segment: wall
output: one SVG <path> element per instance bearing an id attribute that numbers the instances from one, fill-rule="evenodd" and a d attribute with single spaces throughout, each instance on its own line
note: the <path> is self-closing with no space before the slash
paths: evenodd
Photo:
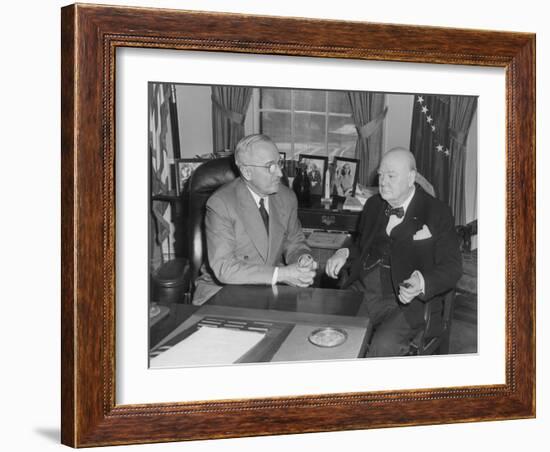
<path id="1" fill-rule="evenodd" d="M 466 199 L 465 198 L 466 220 L 467 223 L 477 219 L 477 196 L 476 198 L 478 175 L 477 171 L 478 151 L 478 117 L 477 112 L 473 116 L 466 145 L 465 177 Z"/>
<path id="2" fill-rule="evenodd" d="M 4 345 L 0 391 L 2 406 L 2 449 L 9 451 L 68 451 L 59 444 L 60 394 L 60 302 L 60 155 L 59 8 L 69 1 L 6 2 L 2 11 L 4 19 L 0 39 L 4 61 L 17 63 L 4 65 L 0 75 L 3 91 L 0 119 L 2 126 L 3 174 L 0 183 L 3 204 L 2 229 L 2 303 L 3 323 L 0 334 Z M 350 451 L 423 451 L 431 447 L 460 452 L 488 447 L 498 452 L 543 451 L 548 449 L 548 433 L 550 429 L 549 394 L 550 335 L 546 324 L 550 316 L 550 305 L 544 279 L 550 272 L 548 261 L 550 220 L 548 205 L 550 193 L 550 177 L 538 177 L 538 188 L 538 242 L 537 382 L 537 419 L 323 433 L 108 448 L 100 451 L 126 452 L 159 451 L 207 452 Z M 545 2 L 524 0 L 519 8 L 516 1 L 483 2 L 468 0 L 447 6 L 442 1 L 428 0 L 422 3 L 406 1 L 360 3 L 353 0 L 314 3 L 285 0 L 262 2 L 255 0 L 112 0 L 117 4 L 293 16 L 301 16 L 382 22 L 537 32 L 537 132 L 539 169 L 549 168 L 550 130 L 546 126 L 550 120 L 550 34 Z M 92 3 L 107 3 L 103 0 L 88 0 Z"/>
<path id="3" fill-rule="evenodd" d="M 384 150 L 388 150 L 397 147 L 403 147 L 408 149 L 410 145 L 410 139 L 412 116 L 412 110 L 414 102 L 414 96 L 410 94 L 391 94 L 386 96 L 386 103 L 388 110 L 385 123 L 384 138 L 385 139 Z"/>
<path id="4" fill-rule="evenodd" d="M 212 113 L 211 90 L 210 86 L 186 85 L 177 85 L 176 90 L 178 114 L 178 120 L 180 135 L 181 158 L 193 158 L 198 154 L 211 153 L 213 148 L 212 127 Z"/>

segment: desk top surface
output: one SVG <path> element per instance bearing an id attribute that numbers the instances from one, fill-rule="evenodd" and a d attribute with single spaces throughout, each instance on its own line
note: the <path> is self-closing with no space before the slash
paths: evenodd
<path id="1" fill-rule="evenodd" d="M 270 310 L 327 315 L 356 316 L 363 297 L 357 292 L 346 290 L 311 288 L 299 288 L 288 286 L 275 286 L 271 287 L 259 286 L 225 286 L 218 293 L 208 300 L 207 305 L 224 306 L 238 308 L 245 308 L 263 310 Z"/>
<path id="2" fill-rule="evenodd" d="M 294 325 L 288 340 L 282 344 L 277 344 L 279 351 L 274 356 L 275 348 L 270 355 L 270 359 L 277 360 L 280 354 L 282 360 L 301 360 L 300 356 L 310 357 L 312 351 L 304 348 L 304 338 L 293 339 L 293 335 L 301 334 L 301 329 L 307 332 L 317 327 L 330 326 L 338 326 L 357 336 L 350 345 L 355 347 L 354 354 L 360 349 L 370 330 L 370 320 L 359 310 L 362 299 L 361 293 L 344 290 L 309 288 L 297 288 L 286 286 L 267 287 L 263 286 L 226 286 L 202 306 L 172 305 L 168 316 L 150 330 L 150 346 L 154 348 L 182 335 L 200 318 L 210 317 L 247 319 L 251 321 L 264 321 L 282 325 L 287 324 Z M 344 350 L 333 350 L 334 358 Z M 307 347 L 312 347 L 309 343 Z"/>

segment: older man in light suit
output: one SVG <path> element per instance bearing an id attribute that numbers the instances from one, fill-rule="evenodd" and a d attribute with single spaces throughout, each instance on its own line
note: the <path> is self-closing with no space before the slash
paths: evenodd
<path id="1" fill-rule="evenodd" d="M 208 261 L 202 267 L 201 274 L 197 280 L 193 303 L 202 304 L 211 297 L 226 284 L 274 285 L 278 283 L 307 288 L 313 281 L 317 264 L 313 261 L 297 216 L 297 200 L 293 192 L 280 182 L 282 174 L 278 164 L 279 156 L 278 149 L 268 136 L 256 134 L 244 138 L 236 145 L 235 158 L 241 177 L 223 186 L 210 197 L 206 206 L 205 225 Z"/>

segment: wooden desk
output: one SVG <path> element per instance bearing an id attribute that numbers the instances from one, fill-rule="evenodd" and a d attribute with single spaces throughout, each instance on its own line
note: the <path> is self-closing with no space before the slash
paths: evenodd
<path id="1" fill-rule="evenodd" d="M 303 228 L 342 231 L 346 231 L 352 233 L 356 233 L 361 212 L 343 210 L 343 204 L 346 198 L 334 197 L 330 208 L 325 208 L 321 202 L 321 196 L 311 195 L 311 207 L 298 207 L 298 216 Z"/>
<path id="2" fill-rule="evenodd" d="M 361 311 L 362 294 L 351 291 L 312 288 L 300 289 L 287 286 L 266 287 L 252 286 L 226 286 L 205 304 L 201 306 L 177 305 L 170 306 L 171 313 L 151 329 L 150 340 L 152 356 L 157 356 L 162 347 L 175 346 L 195 332 L 200 321 L 216 322 L 228 319 L 235 324 L 245 324 L 266 325 L 268 331 L 263 339 L 236 362 L 296 361 L 311 360 L 350 359 L 364 356 L 366 344 L 371 334 L 370 320 Z M 311 332 L 321 327 L 334 327 L 345 331 L 348 339 L 341 345 L 329 348 L 313 345 L 308 339 Z M 174 367 L 185 366 L 185 358 L 173 363 Z"/>

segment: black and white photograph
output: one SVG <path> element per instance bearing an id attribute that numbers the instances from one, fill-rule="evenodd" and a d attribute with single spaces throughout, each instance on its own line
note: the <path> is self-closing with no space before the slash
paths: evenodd
<path id="1" fill-rule="evenodd" d="M 279 166 L 283 169 L 285 168 L 286 160 L 286 152 L 283 152 L 279 151 Z"/>
<path id="2" fill-rule="evenodd" d="M 7 319 L 2 328 L 5 350 L 1 401 L 6 417 L 2 440 L 4 451 L 60 452 L 65 447 L 116 447 L 116 451 L 235 452 L 417 450 L 439 445 L 448 452 L 463 452 L 487 443 L 497 452 L 546 451 L 550 420 L 548 380 L 550 336 L 545 329 L 550 310 L 545 282 L 548 272 L 550 179 L 545 173 L 550 164 L 550 130 L 544 126 L 550 116 L 550 30 L 544 2 L 460 2 L 324 2 L 216 0 L 92 0 L 72 6 L 69 1 L 6 2 L 2 38 L 6 66 L 2 73 L 5 222 L 3 301 Z M 332 189 L 337 158 L 358 159 L 355 199 L 363 207 L 380 194 L 381 158 L 395 148 L 405 148 L 416 157 L 415 194 L 421 187 L 443 203 L 457 237 L 461 266 L 447 329 L 448 349 L 430 350 L 431 337 L 440 337 L 439 312 L 430 310 L 424 350 L 409 346 L 405 357 L 367 357 L 380 329 L 361 308 L 366 292 L 345 285 L 358 258 L 352 245 L 364 237 L 371 214 L 346 210 Z M 312 284 L 302 288 L 279 280 L 280 272 L 295 257 L 268 246 L 261 263 L 278 272 L 275 284 L 213 275 L 222 289 L 200 305 L 193 301 L 204 267 L 209 270 L 206 211 L 201 192 L 177 191 L 176 159 L 205 159 L 192 176 L 233 156 L 241 138 L 265 134 L 286 157 L 277 191 L 292 187 L 300 154 L 329 157 L 329 200 L 295 208 L 316 269 Z M 206 326 L 227 332 L 255 332 L 244 346 L 234 338 L 220 346 L 221 358 L 209 357 L 204 364 L 189 354 L 156 366 L 152 356 L 201 339 L 194 334 Z M 264 199 L 269 233 L 261 215 L 244 227 L 254 248 L 280 234 L 275 221 L 278 205 Z M 227 167 L 241 178 L 270 171 L 271 158 L 243 162 L 266 167 Z M 214 86 L 250 88 L 252 95 L 220 101 Z M 411 248 L 429 249 L 437 235 L 431 219 L 414 214 L 429 230 L 433 238 L 412 241 Z M 339 249 L 348 258 L 334 279 L 327 274 L 327 262 Z M 356 118 L 357 106 L 350 106 L 349 92 L 370 96 L 364 115 Z M 478 97 L 473 117 L 456 110 L 471 94 Z M 404 232 L 415 198 L 388 237 Z M 238 248 L 239 269 L 257 256 Z M 435 283 L 424 267 L 420 269 L 428 296 Z M 156 85 L 155 102 L 147 98 L 149 83 Z M 375 218 L 394 223 L 397 212 Z M 391 259 L 391 273 L 406 259 Z M 203 185 L 208 199 L 218 189 Z M 393 242 L 395 247 L 409 246 L 406 239 Z M 242 297 L 235 290 L 259 291 Z M 390 289 L 399 291 L 400 279 Z"/>
<path id="3" fill-rule="evenodd" d="M 304 171 L 309 183 L 310 194 L 320 196 L 324 195 L 327 168 L 328 164 L 328 156 L 312 155 L 300 155 L 299 157 L 298 164 Z"/>
<path id="4" fill-rule="evenodd" d="M 179 192 L 171 202 L 159 203 L 152 197 L 149 266 L 151 270 L 149 359 L 151 368 L 225 365 L 247 363 L 351 359 L 439 354 L 461 354 L 477 352 L 477 97 L 429 93 L 399 93 L 331 91 L 240 86 L 220 86 L 150 83 L 149 118 L 161 117 L 167 124 L 150 119 L 149 144 L 153 177 L 161 182 L 165 174 L 154 170 L 176 162 Z M 288 180 L 290 167 L 307 172 L 311 195 L 352 197 L 363 208 L 351 212 L 334 203 L 320 208 L 323 215 L 311 216 L 314 209 L 301 206 Z M 158 112 L 168 100 L 177 107 L 162 117 Z M 198 154 L 209 159 L 197 167 L 192 157 Z M 333 165 L 332 180 L 325 180 L 329 163 Z M 339 247 L 323 245 L 323 234 Z M 193 185 L 181 183 L 194 171 Z M 176 135 L 168 125 L 178 123 Z"/>
<path id="5" fill-rule="evenodd" d="M 174 164 L 175 166 L 176 182 L 175 186 L 177 195 L 184 193 L 186 183 L 190 178 L 193 173 L 205 160 L 203 159 L 176 159 Z"/>
<path id="6" fill-rule="evenodd" d="M 357 182 L 358 168 L 359 160 L 343 157 L 335 157 L 334 162 L 334 174 L 331 192 L 339 196 L 354 196 Z"/>

